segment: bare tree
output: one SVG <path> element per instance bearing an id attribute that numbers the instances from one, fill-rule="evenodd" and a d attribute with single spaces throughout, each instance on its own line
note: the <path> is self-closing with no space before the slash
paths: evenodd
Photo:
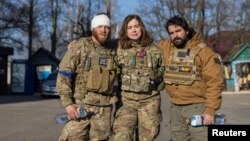
<path id="1" fill-rule="evenodd" d="M 246 24 L 245 22 L 248 21 L 246 17 L 247 14 L 243 14 L 250 11 L 248 5 L 248 8 L 242 8 L 247 7 L 247 3 L 249 6 L 250 0 L 216 0 L 218 1 L 200 0 L 196 1 L 190 0 L 149 0 L 146 2 L 140 1 L 140 8 L 137 9 L 137 11 L 144 20 L 149 29 L 156 40 L 167 37 L 164 31 L 164 25 L 168 18 L 173 16 L 178 15 L 187 19 L 189 25 L 195 29 L 202 34 L 206 38 L 210 35 L 216 32 L 220 32 L 222 30 L 231 30 L 239 27 L 238 21 L 245 21 L 243 26 L 246 27 L 250 24 Z M 243 2 L 245 6 L 239 7 Z M 241 20 L 239 15 L 243 16 Z M 238 19 L 235 22 L 234 19 Z M 239 11 L 236 10 L 239 9 Z"/>
<path id="2" fill-rule="evenodd" d="M 239 45 L 241 43 L 243 43 L 247 41 L 246 37 L 247 38 L 249 37 L 244 35 L 248 34 L 246 33 L 250 31 L 250 27 L 249 29 L 250 25 L 249 26 L 250 22 L 250 17 L 249 19 L 248 14 L 250 14 L 250 9 L 249 11 L 250 5 L 250 0 L 246 0 L 246 1 L 242 3 L 240 7 L 241 7 L 242 10 L 240 11 L 239 15 L 239 19 L 238 26 L 239 24 L 238 33 L 238 41 Z"/>
<path id="3" fill-rule="evenodd" d="M 17 34 L 20 32 L 12 30 L 14 29 L 18 29 L 23 28 L 25 22 L 20 16 L 20 15 L 25 12 L 21 9 L 20 9 L 14 4 L 7 0 L 4 0 L 0 1 L 0 41 L 1 47 L 16 47 L 16 49 L 20 51 L 22 50 L 23 42 L 20 40 L 14 37 L 13 34 Z"/>
<path id="4" fill-rule="evenodd" d="M 1 31 L 4 38 L 4 39 L 0 41 L 2 45 L 13 47 L 17 52 L 15 54 L 25 51 L 26 48 L 28 48 L 28 57 L 31 55 L 32 51 L 32 43 L 33 38 L 38 38 L 39 34 L 36 29 L 36 23 L 37 21 L 34 15 L 38 15 L 37 14 L 34 10 L 35 5 L 36 7 L 37 1 L 35 0 L 29 0 L 11 1 L 7 1 L 3 0 L 5 1 L 1 1 L 1 3 L 3 7 L 4 8 L 0 10 L 5 14 L 1 15 L 2 19 L 1 21 L 3 26 L 4 25 L 8 22 L 7 26 L 3 27 Z"/>
<path id="5" fill-rule="evenodd" d="M 29 36 L 28 41 L 28 51 L 29 49 L 28 53 L 28 57 L 30 57 L 32 53 L 32 47 L 33 41 L 32 43 L 33 38 L 33 34 L 34 20 L 33 16 L 34 6 L 35 5 L 34 0 L 30 0 L 29 3 L 29 16 L 28 31 Z"/>
<path id="6" fill-rule="evenodd" d="M 106 9 L 107 13 L 108 16 L 111 17 L 111 5 L 110 0 L 105 0 Z"/>
<path id="7" fill-rule="evenodd" d="M 90 31 L 91 21 L 92 17 L 96 14 L 100 12 L 107 12 L 107 8 L 105 4 L 108 1 L 103 1 L 83 0 L 77 0 L 73 1 L 65 0 L 63 2 L 62 9 L 67 9 L 60 12 L 63 16 L 62 17 L 58 19 L 62 21 L 59 23 L 64 23 L 66 24 L 61 24 L 59 28 L 60 28 L 61 35 L 58 40 L 60 40 L 60 42 L 57 47 L 58 51 L 58 55 L 60 59 L 61 58 L 65 52 L 67 44 L 71 41 L 79 38 L 80 37 L 87 37 L 91 35 L 91 29 Z M 110 4 L 110 9 L 111 7 L 111 2 Z"/>
<path id="8" fill-rule="evenodd" d="M 51 33 L 50 37 L 51 35 L 51 53 L 55 55 L 55 53 L 57 45 L 57 34 L 58 18 L 58 8 L 59 10 L 58 4 L 58 0 L 52 0 L 50 1 L 51 9 L 51 22 L 52 28 L 50 29 L 52 29 Z"/>
<path id="9" fill-rule="evenodd" d="M 91 35 L 90 26 L 92 17 L 99 12 L 106 12 L 110 15 L 112 22 L 112 30 L 118 31 L 118 24 L 116 24 L 119 13 L 119 7 L 116 3 L 116 0 L 95 1 L 91 0 L 14 0 L 16 1 L 0 0 L 0 42 L 1 46 L 13 47 L 21 51 L 28 48 L 29 56 L 39 47 L 50 48 L 52 53 L 60 57 L 65 53 L 66 47 L 69 42 L 83 36 L 84 37 Z M 218 1 L 200 0 L 196 1 L 190 0 L 148 0 L 146 1 L 139 1 L 139 7 L 136 12 L 141 16 L 154 39 L 158 40 L 163 38 L 167 38 L 167 34 L 164 25 L 169 18 L 175 15 L 179 15 L 187 19 L 190 26 L 195 28 L 199 32 L 203 34 L 206 39 L 210 34 L 218 33 L 216 36 L 216 42 L 220 40 L 220 31 L 235 30 L 239 43 L 246 41 L 246 33 L 250 28 L 250 20 L 248 16 L 250 13 L 249 6 L 250 0 L 216 0 Z"/>
<path id="10" fill-rule="evenodd" d="M 203 0 L 198 1 L 186 0 L 152 0 L 152 1 L 145 3 L 141 2 L 139 7 L 144 7 L 137 10 L 144 19 L 145 23 L 149 26 L 153 34 L 153 37 L 157 40 L 161 38 L 165 38 L 166 36 L 166 32 L 163 32 L 165 23 L 168 19 L 169 18 L 173 16 L 178 15 L 185 18 L 189 23 L 191 27 L 198 27 L 199 32 L 203 32 L 204 23 L 205 17 L 204 19 L 205 11 L 205 1 Z"/>
<path id="11" fill-rule="evenodd" d="M 197 26 L 198 28 L 198 32 L 202 34 L 200 35 L 204 35 L 204 31 L 205 19 L 205 0 L 200 0 L 198 3 L 198 12 L 199 10 L 198 14 L 199 12 L 198 16 L 199 14 L 198 18 L 198 22 Z"/>
<path id="12" fill-rule="evenodd" d="M 69 42 L 82 36 L 91 36 L 90 26 L 91 22 L 91 18 L 96 14 L 100 12 L 107 12 L 111 17 L 113 7 L 112 3 L 116 0 L 95 1 L 89 0 L 45 0 L 14 0 L 16 1 L 0 0 L 0 40 L 1 46 L 13 47 L 22 51 L 28 50 L 28 56 L 32 56 L 30 55 L 39 48 L 43 47 L 51 50 L 52 53 L 60 57 L 65 51 L 66 47 Z"/>

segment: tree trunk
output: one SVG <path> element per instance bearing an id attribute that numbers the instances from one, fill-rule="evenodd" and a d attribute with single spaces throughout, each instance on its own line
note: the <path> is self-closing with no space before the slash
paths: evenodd
<path id="1" fill-rule="evenodd" d="M 30 0 L 29 18 L 28 31 L 29 36 L 28 39 L 28 60 L 32 54 L 32 47 L 33 41 L 32 43 L 33 39 L 33 30 L 34 22 L 33 15 L 34 1 L 32 0 Z"/>
<path id="2" fill-rule="evenodd" d="M 51 3 L 51 20 L 52 24 L 51 22 L 52 27 L 51 40 L 51 52 L 54 56 L 56 52 L 57 40 L 57 25 L 58 9 L 58 0 L 52 0 L 50 1 Z"/>

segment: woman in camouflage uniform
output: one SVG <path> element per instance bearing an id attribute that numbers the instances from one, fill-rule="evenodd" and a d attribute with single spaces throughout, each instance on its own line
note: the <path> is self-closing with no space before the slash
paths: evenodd
<path id="1" fill-rule="evenodd" d="M 160 126 L 160 122 L 162 121 L 162 117 L 160 107 L 160 102 L 161 100 L 159 91 L 164 88 L 162 73 L 161 60 L 161 54 L 159 48 L 154 44 L 152 39 L 147 32 L 143 23 L 141 19 L 138 15 L 128 15 L 125 19 L 121 28 L 119 44 L 117 52 L 118 58 L 118 63 L 120 67 L 121 97 L 121 107 L 117 109 L 113 126 L 114 138 L 115 141 L 128 141 L 133 140 L 134 132 L 137 127 L 138 129 L 138 135 L 139 140 L 147 141 L 151 141 L 155 139 L 159 132 Z"/>

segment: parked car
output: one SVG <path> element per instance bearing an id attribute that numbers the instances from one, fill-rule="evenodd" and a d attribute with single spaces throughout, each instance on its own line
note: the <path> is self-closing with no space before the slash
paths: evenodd
<path id="1" fill-rule="evenodd" d="M 58 96 L 56 89 L 56 83 L 57 77 L 57 73 L 52 73 L 46 78 L 48 79 L 43 80 L 41 83 L 41 97 L 46 98 L 44 97 L 53 96 Z"/>

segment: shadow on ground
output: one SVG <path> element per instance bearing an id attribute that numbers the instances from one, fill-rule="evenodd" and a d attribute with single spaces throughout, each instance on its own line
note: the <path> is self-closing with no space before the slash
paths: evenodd
<path id="1" fill-rule="evenodd" d="M 41 98 L 41 96 L 39 95 L 0 95 L 0 104 L 8 104 L 22 102 L 31 102 L 45 100 L 57 99 L 60 98 L 55 96 L 51 97 Z"/>

